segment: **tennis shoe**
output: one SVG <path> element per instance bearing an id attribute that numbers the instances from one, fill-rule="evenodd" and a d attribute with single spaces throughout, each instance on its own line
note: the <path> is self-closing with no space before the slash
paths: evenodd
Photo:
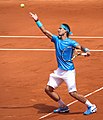
<path id="1" fill-rule="evenodd" d="M 69 112 L 69 110 L 68 106 L 64 107 L 59 107 L 58 109 L 54 110 L 54 113 L 65 113 Z"/>
<path id="2" fill-rule="evenodd" d="M 94 113 L 98 110 L 97 109 L 96 105 L 93 104 L 93 106 L 89 106 L 88 108 L 84 113 L 84 115 L 89 115 Z"/>

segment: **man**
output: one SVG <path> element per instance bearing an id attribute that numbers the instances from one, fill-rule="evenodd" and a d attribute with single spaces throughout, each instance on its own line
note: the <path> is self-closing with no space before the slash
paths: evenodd
<path id="1" fill-rule="evenodd" d="M 75 70 L 74 65 L 72 61 L 64 61 L 61 56 L 62 56 L 62 52 L 65 47 L 69 46 L 71 49 L 66 55 L 71 57 L 73 56 L 70 56 L 74 49 L 79 49 L 87 54 L 86 55 L 86 56 L 90 56 L 90 52 L 88 48 L 85 48 L 80 45 L 80 44 L 73 40 L 69 38 L 69 34 L 71 34 L 70 28 L 67 24 L 63 24 L 59 27 L 58 32 L 58 36 L 54 35 L 50 32 L 46 30 L 42 23 L 40 21 L 37 15 L 30 12 L 30 14 L 36 23 L 37 25 L 46 36 L 51 39 L 52 42 L 54 42 L 56 51 L 56 55 L 58 66 L 57 70 L 54 71 L 54 73 L 50 74 L 49 80 L 45 89 L 45 91 L 54 101 L 58 102 L 59 106 L 59 108 L 55 110 L 54 109 L 54 113 L 62 113 L 69 112 L 69 110 L 68 106 L 64 103 L 60 97 L 54 90 L 64 81 L 67 85 L 69 93 L 71 96 L 81 102 L 87 106 L 87 110 L 84 113 L 84 115 L 88 115 L 96 112 L 97 110 L 96 106 L 93 104 L 82 95 L 78 94 L 77 92 L 75 80 Z"/>

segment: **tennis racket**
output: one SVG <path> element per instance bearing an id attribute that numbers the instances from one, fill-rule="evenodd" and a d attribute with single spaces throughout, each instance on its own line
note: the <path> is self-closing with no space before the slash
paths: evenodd
<path id="1" fill-rule="evenodd" d="M 64 48 L 62 52 L 62 57 L 63 61 L 67 62 L 71 62 L 73 60 L 78 56 L 86 56 L 88 54 L 86 53 L 82 53 L 80 50 L 79 52 L 71 47 L 72 46 L 67 46 L 69 47 Z"/>

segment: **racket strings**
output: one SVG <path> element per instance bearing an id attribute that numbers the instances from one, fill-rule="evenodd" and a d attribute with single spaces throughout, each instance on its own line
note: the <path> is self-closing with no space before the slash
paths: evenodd
<path id="1" fill-rule="evenodd" d="M 71 60 L 73 56 L 73 51 L 74 51 L 72 47 L 69 47 L 65 48 L 62 52 L 62 59 L 65 61 L 71 61 Z"/>
<path id="2" fill-rule="evenodd" d="M 67 62 L 69 62 L 73 61 L 73 59 L 80 55 L 81 55 L 81 51 L 77 51 L 79 50 L 72 48 L 68 47 L 64 49 L 62 53 L 62 59 Z"/>

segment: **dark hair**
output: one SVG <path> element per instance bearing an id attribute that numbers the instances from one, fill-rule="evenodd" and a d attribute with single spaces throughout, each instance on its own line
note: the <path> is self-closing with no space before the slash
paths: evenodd
<path id="1" fill-rule="evenodd" d="M 68 28 L 69 32 L 71 31 L 69 25 L 64 23 L 62 25 L 66 26 Z M 67 31 L 67 36 L 68 38 L 69 34 Z"/>

